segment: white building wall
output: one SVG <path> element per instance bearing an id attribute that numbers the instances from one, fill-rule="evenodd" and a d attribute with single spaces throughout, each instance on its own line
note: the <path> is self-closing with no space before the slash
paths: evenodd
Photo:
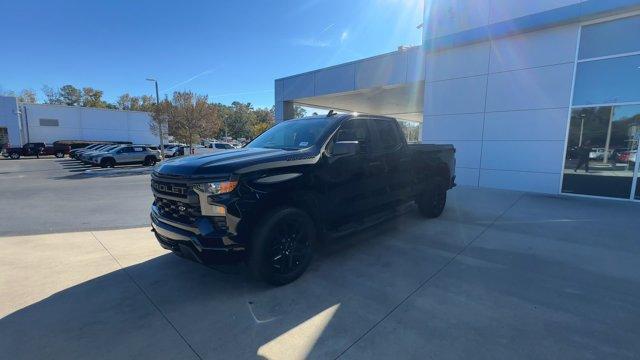
<path id="1" fill-rule="evenodd" d="M 430 53 L 427 56 L 423 142 L 453 143 L 458 150 L 457 175 L 458 184 L 550 193 L 557 193 L 559 188 L 569 107 L 579 24 L 572 24 Z M 526 12 L 540 11 L 526 6 L 516 8 Z M 463 25 L 454 24 L 457 32 Z"/>
<path id="2" fill-rule="evenodd" d="M 9 143 L 12 145 L 21 144 L 21 130 L 18 112 L 17 102 L 15 97 L 6 97 L 0 96 L 0 127 L 7 128 Z"/>
<path id="3" fill-rule="evenodd" d="M 151 133 L 149 126 L 151 119 L 150 115 L 144 112 L 76 107 L 41 104 L 21 104 L 23 114 L 23 122 L 28 120 L 29 136 L 30 141 L 51 143 L 57 140 L 119 141 L 129 141 L 142 144 L 159 144 L 159 138 Z M 53 119 L 58 121 L 58 126 L 43 126 L 39 123 L 41 119 Z"/>

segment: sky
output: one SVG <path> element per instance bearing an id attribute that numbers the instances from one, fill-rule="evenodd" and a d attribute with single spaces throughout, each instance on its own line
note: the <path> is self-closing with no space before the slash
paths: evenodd
<path id="1" fill-rule="evenodd" d="M 229 104 L 233 101 L 251 102 L 255 107 L 271 107 L 274 102 L 274 79 L 396 50 L 399 45 L 418 45 L 421 41 L 421 31 L 415 28 L 422 22 L 423 0 L 252 0 L 167 1 L 125 0 L 82 1 L 70 0 L 21 0 L 0 2 L 0 91 L 19 91 L 25 87 L 38 91 L 39 100 L 43 101 L 42 86 L 59 87 L 68 83 L 78 87 L 90 86 L 104 91 L 104 99 L 113 103 L 123 92 L 133 95 L 154 94 L 153 84 L 144 79 L 150 77 L 158 79 L 161 97 L 174 91 L 189 90 L 209 96 L 210 101 Z"/>

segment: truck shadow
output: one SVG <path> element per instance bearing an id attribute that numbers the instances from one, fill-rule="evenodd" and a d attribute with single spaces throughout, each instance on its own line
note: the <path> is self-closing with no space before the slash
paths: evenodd
<path id="1" fill-rule="evenodd" d="M 63 290 L 0 319 L 0 358 L 13 359 L 30 358 L 129 358 L 132 354 L 157 358 L 183 358 L 191 354 L 189 349 L 175 332 L 174 326 L 203 358 L 242 358 L 255 357 L 261 347 L 329 309 L 336 309 L 359 298 L 367 307 L 381 284 L 375 282 L 370 269 L 363 269 L 340 275 L 342 271 L 349 271 L 349 254 L 362 254 L 364 249 L 384 248 L 398 229 L 397 221 L 393 221 L 347 237 L 334 239 L 321 251 L 306 275 L 290 285 L 274 288 L 252 279 L 243 265 L 210 268 L 167 254 L 111 272 Z M 343 332 L 349 317 L 338 310 L 333 316 L 341 324 L 335 328 L 331 319 L 318 326 L 316 339 L 324 333 Z M 317 352 L 323 357 L 334 353 L 330 348 L 314 350 L 312 341 L 307 350 Z M 371 314 L 356 320 L 360 332 L 369 321 Z M 346 347 L 350 340 L 344 337 L 335 341 L 340 349 Z M 382 254 L 365 251 L 364 255 L 379 258 Z M 359 278 L 369 272 L 371 282 Z"/>

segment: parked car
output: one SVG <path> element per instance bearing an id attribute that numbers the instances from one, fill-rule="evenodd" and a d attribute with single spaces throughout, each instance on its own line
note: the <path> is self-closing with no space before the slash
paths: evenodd
<path id="1" fill-rule="evenodd" d="M 114 150 L 116 150 L 123 147 L 128 145 L 114 144 L 113 144 L 100 149 L 85 153 L 81 156 L 83 163 L 90 165 L 95 165 L 93 161 L 94 159 L 110 152 Z"/>
<path id="2" fill-rule="evenodd" d="M 638 157 L 638 150 L 632 150 L 630 151 L 625 151 L 621 153 L 618 157 L 618 161 L 620 162 L 627 163 L 627 162 L 632 165 L 635 165 L 637 157 Z"/>
<path id="3" fill-rule="evenodd" d="M 161 246 L 183 257 L 206 264 L 245 260 L 256 277 L 274 285 L 282 285 L 297 279 L 308 267 L 314 252 L 314 246 L 320 235 L 339 235 L 383 221 L 397 214 L 397 208 L 415 201 L 421 214 L 429 218 L 438 217 L 445 208 L 447 191 L 455 185 L 455 148 L 451 145 L 407 144 L 397 120 L 388 117 L 341 115 L 293 120 L 280 123 L 265 132 L 242 149 L 174 159 L 159 165 L 152 174 L 151 185 L 154 197 L 151 213 L 153 230 Z"/>
<path id="4" fill-rule="evenodd" d="M 189 148 L 184 146 L 178 145 L 180 146 L 173 146 L 165 149 L 165 156 L 168 158 L 180 156 L 183 156 L 185 153 L 185 148 L 187 149 Z M 188 149 L 187 152 L 188 154 Z"/>
<path id="5" fill-rule="evenodd" d="M 198 145 L 194 146 L 194 155 L 200 155 L 209 153 L 213 153 L 223 151 L 232 150 L 236 148 L 230 144 L 223 142 L 206 142 L 204 146 L 202 145 Z"/>
<path id="6" fill-rule="evenodd" d="M 160 159 L 159 150 L 152 150 L 145 146 L 137 145 L 127 145 L 125 146 L 120 146 L 107 152 L 101 153 L 91 158 L 92 164 L 100 166 L 104 168 L 125 164 L 142 164 L 146 166 L 154 166 Z"/>
<path id="7" fill-rule="evenodd" d="M 605 154 L 605 148 L 593 148 L 589 154 L 589 158 L 593 160 L 604 160 Z M 608 157 L 610 158 L 613 152 L 610 148 L 607 152 L 608 153 Z"/>
<path id="8" fill-rule="evenodd" d="M 117 144 L 104 144 L 88 151 L 83 152 L 78 155 L 77 158 L 79 160 L 86 164 L 89 164 L 92 156 L 105 152 L 121 147 L 123 145 Z"/>
<path id="9" fill-rule="evenodd" d="M 58 158 L 63 158 L 65 154 L 68 154 L 70 150 L 70 146 L 56 145 L 48 145 L 42 142 L 32 142 L 24 144 L 22 147 L 5 147 L 2 152 L 2 154 L 5 158 L 18 159 L 22 156 L 45 156 L 52 155 Z"/>
<path id="10" fill-rule="evenodd" d="M 92 150 L 101 146 L 103 146 L 106 144 L 94 143 L 81 148 L 73 149 L 69 152 L 69 157 L 72 158 L 76 158 L 83 152 Z"/>

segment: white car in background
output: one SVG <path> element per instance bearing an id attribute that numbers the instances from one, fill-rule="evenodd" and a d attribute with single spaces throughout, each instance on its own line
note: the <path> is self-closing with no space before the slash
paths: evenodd
<path id="1" fill-rule="evenodd" d="M 223 142 L 205 142 L 205 145 L 194 145 L 194 151 L 195 155 L 199 155 L 218 152 L 231 150 L 236 149 L 233 145 Z"/>

